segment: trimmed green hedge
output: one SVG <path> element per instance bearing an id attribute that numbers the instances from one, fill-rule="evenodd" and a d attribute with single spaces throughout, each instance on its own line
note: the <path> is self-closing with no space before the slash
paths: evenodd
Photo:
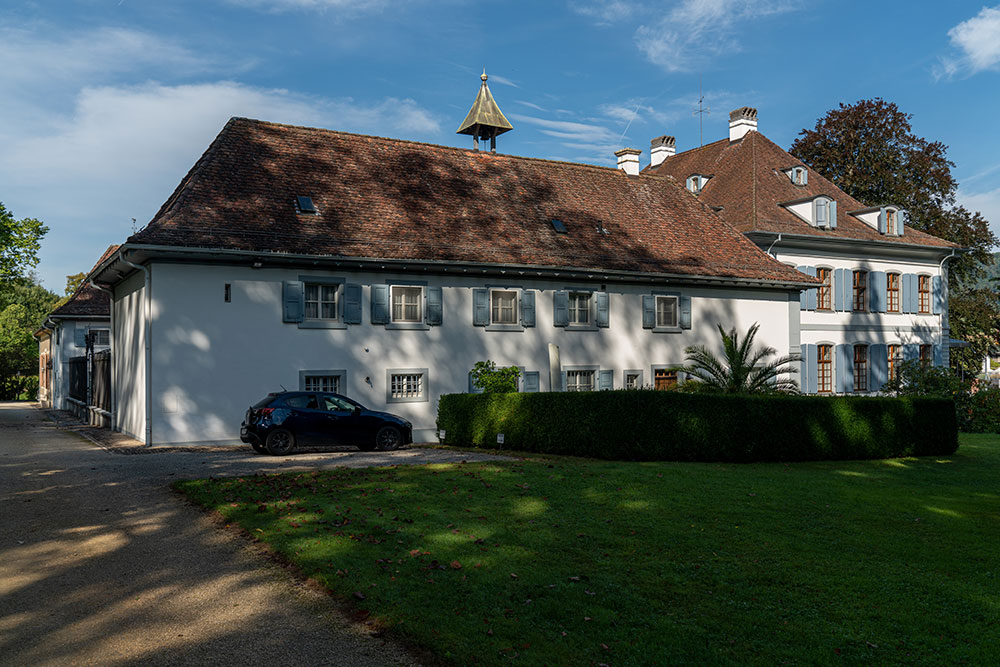
<path id="1" fill-rule="evenodd" d="M 948 399 L 926 398 L 709 395 L 645 390 L 572 393 L 454 394 L 440 397 L 437 428 L 446 431 L 446 444 L 495 449 L 498 432 L 505 435 L 504 449 L 618 460 L 728 461 L 735 462 L 863 459 L 952 454 L 958 449 L 957 426 L 954 402 Z"/>

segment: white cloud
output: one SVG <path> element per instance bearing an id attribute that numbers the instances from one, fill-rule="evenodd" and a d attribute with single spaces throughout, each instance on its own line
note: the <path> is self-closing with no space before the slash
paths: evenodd
<path id="1" fill-rule="evenodd" d="M 710 58 L 728 52 L 738 51 L 740 46 L 736 36 L 737 29 L 745 28 L 749 21 L 794 10 L 800 4 L 793 0 L 771 0 L 767 2 L 756 2 L 752 0 L 682 0 L 655 24 L 639 26 L 635 34 L 636 44 L 648 60 L 670 72 L 691 71 Z"/>
<path id="2" fill-rule="evenodd" d="M 971 211 L 979 211 L 990 223 L 990 227 L 1000 238 L 1000 187 L 992 190 L 975 193 L 970 193 L 960 189 L 956 195 L 957 202 Z"/>
<path id="3" fill-rule="evenodd" d="M 608 25 L 628 19 L 640 9 L 636 2 L 630 2 L 626 0 L 592 0 L 585 2 L 571 2 L 569 5 L 572 10 L 577 13 L 595 20 L 598 25 Z"/>
<path id="4" fill-rule="evenodd" d="M 526 101 L 520 100 L 515 100 L 516 104 L 517 103 L 542 112 L 546 112 L 546 109 L 534 103 Z"/>
<path id="5" fill-rule="evenodd" d="M 130 231 L 129 218 L 136 217 L 140 225 L 148 221 L 231 116 L 242 116 L 351 131 L 430 139 L 441 129 L 432 115 L 412 100 L 388 98 L 373 102 L 309 97 L 282 90 L 256 88 L 231 81 L 171 86 L 152 82 L 136 86 L 106 86 L 83 88 L 70 112 L 55 118 L 49 127 L 41 131 L 3 138 L 4 148 L 0 156 L 0 183 L 4 183 L 4 201 L 20 216 L 39 217 L 52 228 L 44 246 L 39 271 L 48 287 L 61 287 L 63 275 L 88 268 L 107 244 L 123 241 Z M 6 107 L 0 107 L 0 127 L 5 126 Z"/>
<path id="6" fill-rule="evenodd" d="M 489 81 L 517 88 L 520 86 L 512 80 L 508 78 L 503 76 L 490 73 L 488 76 Z"/>
<path id="7" fill-rule="evenodd" d="M 1000 5 L 993 7 L 984 7 L 978 15 L 954 26 L 948 33 L 952 46 L 959 51 L 959 55 L 942 58 L 934 73 L 937 78 L 953 76 L 961 72 L 966 72 L 971 75 L 986 70 L 997 69 L 1000 64 Z"/>

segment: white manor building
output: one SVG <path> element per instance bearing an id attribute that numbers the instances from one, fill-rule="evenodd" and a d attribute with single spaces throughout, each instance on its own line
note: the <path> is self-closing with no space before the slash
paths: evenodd
<path id="1" fill-rule="evenodd" d="M 654 145 L 654 166 L 640 173 L 637 150 L 620 151 L 620 169 L 549 161 L 235 118 L 228 123 L 149 224 L 92 271 L 92 282 L 112 291 L 113 408 L 115 428 L 151 444 L 236 441 L 245 409 L 271 390 L 335 390 L 413 421 L 415 440 L 433 440 L 438 396 L 469 390 L 469 371 L 480 359 L 522 368 L 522 391 L 594 390 L 675 384 L 688 345 L 718 346 L 717 324 L 743 330 L 759 322 L 758 341 L 784 354 L 803 350 L 806 390 L 876 392 L 891 354 L 910 355 L 912 345 L 929 345 L 934 363 L 945 363 L 947 331 L 942 261 L 955 246 L 905 227 L 897 210 L 897 237 L 878 232 L 883 212 L 863 207 L 814 174 L 804 186 L 783 175 L 796 196 L 774 195 L 785 204 L 772 216 L 788 228 L 776 231 L 751 216 L 749 228 L 734 216 L 747 207 L 711 200 L 712 189 L 724 190 L 724 158 L 756 143 L 785 156 L 784 168 L 804 167 L 755 132 L 664 159 Z M 481 93 L 460 132 L 491 141 L 509 128 L 483 80 Z M 797 199 L 829 197 L 837 227 L 819 227 Z M 869 281 L 860 293 L 848 283 L 862 270 Z M 690 170 L 698 171 L 698 192 L 691 192 Z M 856 345 L 866 345 L 867 362 L 857 357 Z"/>

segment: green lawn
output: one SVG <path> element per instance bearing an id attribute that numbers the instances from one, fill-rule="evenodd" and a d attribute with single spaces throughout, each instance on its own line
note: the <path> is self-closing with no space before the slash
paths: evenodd
<path id="1" fill-rule="evenodd" d="M 778 464 L 616 463 L 565 459 L 421 467 L 402 467 L 180 482 L 175 487 L 238 524 L 375 620 L 453 663 L 579 665 L 750 663 L 995 664 L 1000 654 L 1000 436 L 963 435 L 958 453 L 944 458 Z"/>

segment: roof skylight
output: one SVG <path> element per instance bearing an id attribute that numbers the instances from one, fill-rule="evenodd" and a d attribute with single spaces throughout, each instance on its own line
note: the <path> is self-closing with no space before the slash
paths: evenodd
<path id="1" fill-rule="evenodd" d="M 318 212 L 311 198 L 307 196 L 297 196 L 296 198 L 298 210 L 303 213 L 316 213 Z"/>
<path id="2" fill-rule="evenodd" d="M 554 230 L 558 233 L 562 233 L 564 234 L 568 232 L 565 226 L 560 220 L 556 219 L 552 219 L 551 224 Z"/>

